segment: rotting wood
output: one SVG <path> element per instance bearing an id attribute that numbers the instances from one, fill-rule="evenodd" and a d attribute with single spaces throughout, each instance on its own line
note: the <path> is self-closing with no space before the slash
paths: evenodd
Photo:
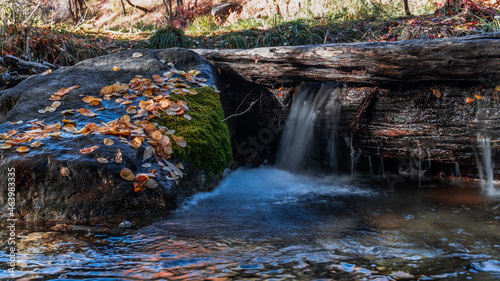
<path id="1" fill-rule="evenodd" d="M 301 81 L 328 81 L 357 82 L 377 84 L 396 82 L 445 81 L 492 81 L 496 82 L 500 77 L 500 32 L 487 34 L 444 39 L 426 40 L 413 40 L 394 42 L 343 43 L 335 44 L 296 46 L 272 47 L 249 49 L 232 49 L 218 50 L 198 49 L 192 50 L 213 61 L 225 76 L 239 76 L 248 81 L 270 87 L 285 84 L 295 84 Z"/>

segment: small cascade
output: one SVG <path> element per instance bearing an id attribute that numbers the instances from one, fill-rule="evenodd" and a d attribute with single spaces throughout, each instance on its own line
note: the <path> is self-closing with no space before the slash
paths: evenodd
<path id="1" fill-rule="evenodd" d="M 318 166 L 317 162 L 322 162 L 323 167 L 326 161 L 331 170 L 336 172 L 338 168 L 337 161 L 337 124 L 340 113 L 339 92 L 339 84 L 335 83 L 303 83 L 295 97 L 283 133 L 278 152 L 277 165 L 279 168 L 293 172 L 300 172 Z M 328 126 L 330 131 L 330 136 L 323 148 L 318 147 L 317 133 L 315 129 L 317 123 L 324 114 L 329 114 L 325 119 L 330 121 L 324 126 Z M 327 159 L 319 159 L 322 153 L 316 152 L 319 150 L 325 151 L 328 155 Z M 326 129 L 322 126 L 321 130 Z"/>
<path id="2" fill-rule="evenodd" d="M 418 149 L 418 183 L 419 189 L 421 186 L 422 170 L 421 171 L 422 157 L 422 150 L 420 146 Z"/>
<path id="3" fill-rule="evenodd" d="M 460 178 L 461 176 L 460 167 L 458 162 L 455 162 L 455 177 Z"/>
<path id="4" fill-rule="evenodd" d="M 384 163 L 384 159 L 380 154 L 380 146 L 377 146 L 377 155 L 379 155 L 380 160 L 381 164 L 380 165 L 380 171 L 381 169 L 380 174 L 383 176 L 381 177 L 385 177 L 385 170 Z"/>
<path id="5" fill-rule="evenodd" d="M 492 160 L 492 156 L 490 144 L 491 140 L 489 137 L 485 137 L 478 135 L 477 142 L 478 140 L 479 156 L 477 160 L 478 169 L 481 181 L 481 185 L 483 190 L 488 196 L 495 197 L 500 196 L 500 189 L 495 188 L 494 173 L 494 164 Z"/>
<path id="6" fill-rule="evenodd" d="M 430 148 L 427 148 L 428 162 L 428 173 L 429 183 L 432 183 L 432 179 L 431 162 L 431 153 Z"/>

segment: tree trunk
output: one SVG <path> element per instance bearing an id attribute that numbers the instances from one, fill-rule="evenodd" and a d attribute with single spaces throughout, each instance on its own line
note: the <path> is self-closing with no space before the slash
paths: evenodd
<path id="1" fill-rule="evenodd" d="M 217 50 L 199 49 L 194 51 L 214 62 L 225 76 L 236 76 L 241 77 L 248 81 L 269 87 L 285 85 L 294 85 L 301 81 L 326 81 L 357 82 L 377 84 L 396 82 L 449 81 L 474 81 L 484 83 L 498 83 L 500 76 L 500 33 L 487 34 L 454 38 L 431 40 L 411 40 L 399 42 L 357 43 L 350 43 L 280 47 L 268 47 L 243 50 L 239 49 Z"/>
<path id="2" fill-rule="evenodd" d="M 409 7 L 408 0 L 402 0 L 404 8 L 405 13 L 407 16 L 411 16 L 411 11 L 410 13 Z"/>

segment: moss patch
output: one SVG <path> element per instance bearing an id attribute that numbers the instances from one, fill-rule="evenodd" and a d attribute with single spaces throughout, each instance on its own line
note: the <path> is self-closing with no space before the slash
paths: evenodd
<path id="1" fill-rule="evenodd" d="M 196 88 L 198 95 L 189 95 L 185 96 L 177 95 L 172 95 L 169 99 L 176 102 L 180 100 L 186 101 L 190 109 L 187 113 L 193 119 L 189 121 L 181 116 L 163 116 L 154 120 L 160 124 L 170 129 L 175 130 L 175 135 L 184 137 L 187 143 L 186 148 L 181 148 L 174 144 L 172 158 L 184 159 L 209 173 L 222 174 L 228 161 L 232 158 L 232 154 L 229 131 L 227 125 L 221 121 L 224 117 L 222 106 L 217 93 L 209 87 Z"/>

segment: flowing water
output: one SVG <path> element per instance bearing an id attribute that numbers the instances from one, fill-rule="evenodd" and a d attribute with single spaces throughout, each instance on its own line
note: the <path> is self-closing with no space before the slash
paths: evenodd
<path id="1" fill-rule="evenodd" d="M 392 193 L 381 181 L 363 176 L 335 176 L 317 177 L 298 175 L 271 167 L 238 169 L 227 176 L 215 191 L 194 195 L 184 206 L 165 217 L 157 218 L 147 223 L 132 219 L 133 229 L 120 231 L 116 224 L 107 224 L 111 231 L 60 232 L 45 230 L 18 230 L 18 270 L 13 277 L 6 270 L 7 254 L 2 250 L 0 277 L 21 280 L 79 279 L 92 280 L 391 280 L 392 277 L 425 280 L 498 280 L 500 276 L 500 203 L 482 196 L 479 186 L 451 185 L 425 189 L 401 187 Z"/>

